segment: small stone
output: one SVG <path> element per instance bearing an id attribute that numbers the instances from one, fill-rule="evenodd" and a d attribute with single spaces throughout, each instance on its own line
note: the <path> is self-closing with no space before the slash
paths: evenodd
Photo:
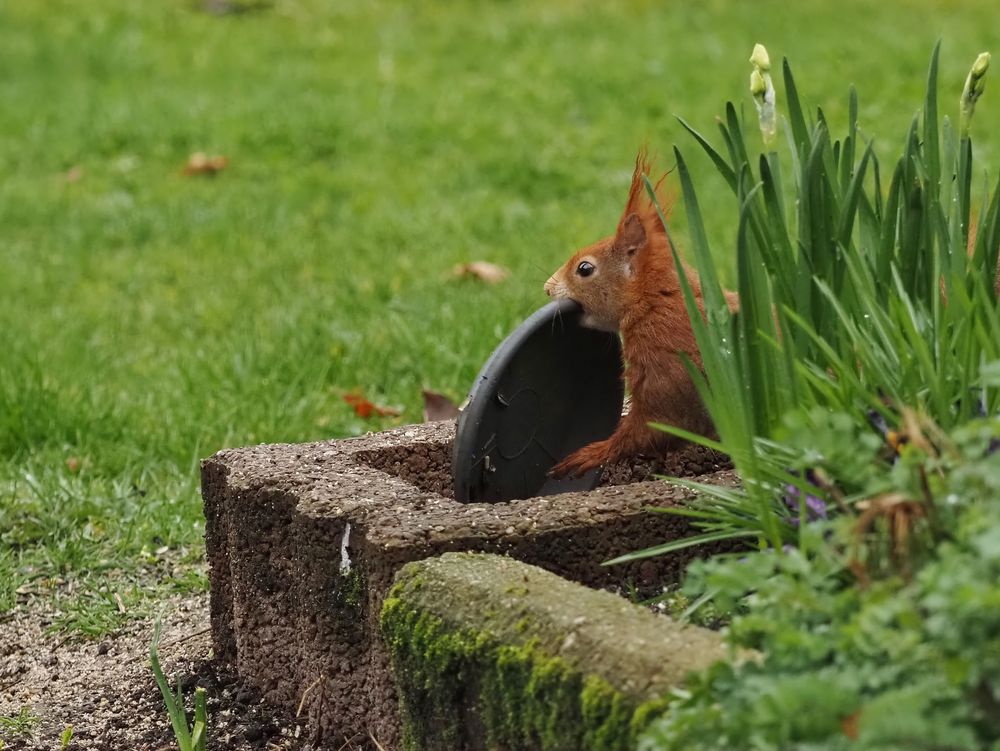
<path id="1" fill-rule="evenodd" d="M 107 655 L 111 648 L 111 643 L 108 641 L 103 641 L 98 645 L 97 650 L 97 655 Z"/>

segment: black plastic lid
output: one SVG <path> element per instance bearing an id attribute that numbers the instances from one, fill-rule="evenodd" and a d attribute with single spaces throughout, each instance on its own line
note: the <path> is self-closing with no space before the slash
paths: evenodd
<path id="1" fill-rule="evenodd" d="M 456 500 L 467 502 L 493 502 L 593 488 L 601 477 L 598 469 L 577 478 L 556 480 L 546 476 L 551 467 L 581 446 L 609 437 L 620 419 L 624 396 L 621 350 L 619 335 L 581 327 L 582 308 L 575 302 L 564 300 L 548 304 L 529 317 L 500 344 L 482 368 L 470 392 L 468 404 L 459 417 L 453 452 L 453 475 Z"/>

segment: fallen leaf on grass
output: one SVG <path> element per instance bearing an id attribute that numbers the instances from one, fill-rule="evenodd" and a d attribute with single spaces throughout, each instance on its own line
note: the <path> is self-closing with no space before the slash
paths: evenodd
<path id="1" fill-rule="evenodd" d="M 445 395 L 425 389 L 423 389 L 422 394 L 424 401 L 424 406 L 423 417 L 425 422 L 455 419 L 460 414 L 460 409 Z"/>
<path id="2" fill-rule="evenodd" d="M 842 733 L 851 740 L 856 740 L 858 736 L 859 712 L 855 712 L 843 718 L 840 721 Z"/>
<path id="3" fill-rule="evenodd" d="M 82 179 L 84 172 L 81 166 L 77 165 L 70 168 L 62 174 L 63 181 L 67 183 L 75 183 Z"/>
<path id="4" fill-rule="evenodd" d="M 202 152 L 195 152 L 190 156 L 188 161 L 183 170 L 184 176 L 210 175 L 214 175 L 226 167 L 229 161 L 227 157 L 221 156 L 214 156 L 210 157 Z"/>
<path id="5" fill-rule="evenodd" d="M 343 400 L 352 407 L 358 416 L 363 419 L 367 419 L 373 415 L 381 417 L 401 415 L 401 411 L 395 408 L 379 406 L 367 399 L 361 394 L 356 392 L 352 392 L 343 395 Z"/>
<path id="6" fill-rule="evenodd" d="M 245 14 L 269 10 L 273 4 L 270 0 L 204 0 L 202 4 L 202 9 L 208 13 L 219 16 Z"/>
<path id="7" fill-rule="evenodd" d="M 454 267 L 452 271 L 452 276 L 460 278 L 475 278 L 490 284 L 496 284 L 501 282 L 509 276 L 509 271 L 501 266 L 489 262 L 481 261 L 475 261 L 470 263 L 460 264 Z"/>
<path id="8" fill-rule="evenodd" d="M 75 456 L 71 456 L 66 458 L 65 463 L 68 471 L 75 474 L 80 470 L 81 466 L 81 462 L 79 458 Z"/>

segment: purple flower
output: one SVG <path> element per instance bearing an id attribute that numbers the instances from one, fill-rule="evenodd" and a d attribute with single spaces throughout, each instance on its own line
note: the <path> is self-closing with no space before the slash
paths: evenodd
<path id="1" fill-rule="evenodd" d="M 827 518 L 828 512 L 826 503 L 820 498 L 814 495 L 807 493 L 805 497 L 806 522 Z M 796 514 L 789 520 L 793 526 L 798 526 L 800 521 L 798 517 L 802 492 L 796 485 L 786 484 L 784 489 L 783 502 Z M 809 472 L 806 477 L 809 479 Z"/>

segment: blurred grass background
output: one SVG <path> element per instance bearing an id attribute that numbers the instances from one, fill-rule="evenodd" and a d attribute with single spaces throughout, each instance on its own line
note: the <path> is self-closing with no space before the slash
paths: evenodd
<path id="1" fill-rule="evenodd" d="M 6 0 L 0 9 L 0 612 L 39 595 L 56 608 L 55 626 L 101 634 L 167 591 L 203 587 L 197 460 L 227 445 L 340 437 L 420 418 L 421 385 L 461 398 L 485 358 L 508 330 L 544 301 L 540 284 L 573 248 L 609 233 L 620 213 L 636 149 L 647 142 L 666 169 L 674 142 L 690 155 L 724 279 L 733 279 L 734 201 L 673 117 L 680 114 L 711 138 L 726 100 L 739 101 L 750 116 L 747 61 L 754 42 L 765 42 L 775 63 L 788 55 L 805 101 L 823 107 L 837 131 L 845 126 L 848 84 L 861 91 L 861 129 L 886 151 L 898 145 L 922 98 L 927 62 L 935 39 L 943 38 L 941 107 L 954 116 L 965 75 L 976 54 L 997 43 L 994 4 L 983 0 L 701 3 L 607 2 L 384 2 L 173 0 Z M 988 83 L 974 126 L 978 164 L 995 174 L 1000 141 L 990 124 L 1000 122 L 1000 85 Z M 455 263 L 490 260 L 513 270 L 499 287 L 448 279 Z M 351 389 L 404 410 L 403 418 L 361 421 L 340 397 Z M 227 156 L 230 166 L 214 177 L 185 177 L 182 166 L 197 151 Z M 684 238 L 683 210 L 677 210 L 675 230 Z"/>

